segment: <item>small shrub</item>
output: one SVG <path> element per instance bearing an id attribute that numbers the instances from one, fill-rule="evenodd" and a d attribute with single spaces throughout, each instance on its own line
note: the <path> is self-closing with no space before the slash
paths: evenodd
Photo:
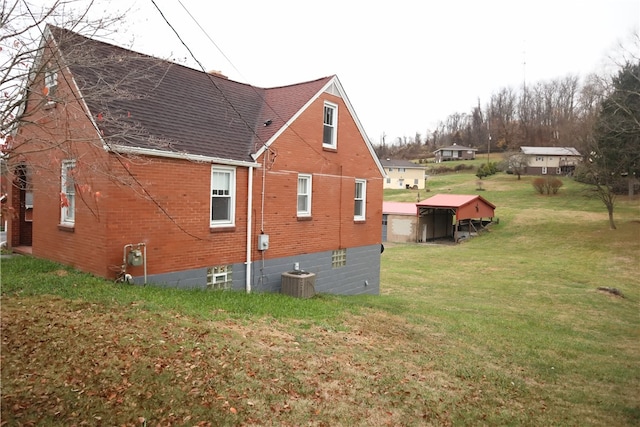
<path id="1" fill-rule="evenodd" d="M 473 168 L 473 166 L 468 164 L 459 164 L 455 166 L 454 169 L 457 172 L 462 171 L 469 170 Z"/>
<path id="2" fill-rule="evenodd" d="M 551 178 L 547 178 L 548 182 L 548 185 L 547 194 L 549 194 L 549 189 L 551 190 L 552 194 L 557 194 L 558 190 L 563 186 L 563 182 L 558 178 L 557 177 L 553 177 Z"/>
<path id="3" fill-rule="evenodd" d="M 489 175 L 493 175 L 497 173 L 499 171 L 498 167 L 497 162 L 489 162 L 487 163 L 487 167 L 489 174 Z"/>
<path id="4" fill-rule="evenodd" d="M 485 164 L 484 163 L 480 165 L 476 174 L 476 175 L 480 180 L 484 177 L 496 174 L 498 171 L 498 167 L 496 162 L 489 162 Z"/>
<path id="5" fill-rule="evenodd" d="M 558 190 L 563 186 L 563 182 L 559 178 L 555 177 L 538 177 L 533 180 L 532 184 L 535 190 L 540 194 L 546 194 L 548 195 L 553 194 L 557 194 Z"/>
<path id="6" fill-rule="evenodd" d="M 446 166 L 438 166 L 434 168 L 431 171 L 432 174 L 444 174 L 453 172 L 453 169 Z"/>
<path id="7" fill-rule="evenodd" d="M 532 183 L 533 186 L 536 191 L 540 194 L 544 194 L 545 192 L 545 178 L 539 177 L 540 178 L 535 178 Z"/>

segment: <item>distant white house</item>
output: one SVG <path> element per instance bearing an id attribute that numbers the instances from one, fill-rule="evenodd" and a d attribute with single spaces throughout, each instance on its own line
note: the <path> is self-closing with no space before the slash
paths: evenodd
<path id="1" fill-rule="evenodd" d="M 425 167 L 415 163 L 406 160 L 392 159 L 386 158 L 388 159 L 380 159 L 380 162 L 386 174 L 383 186 L 384 189 L 404 189 L 408 188 L 415 189 L 425 189 Z"/>
<path id="2" fill-rule="evenodd" d="M 522 146 L 521 151 L 527 158 L 527 163 L 524 172 L 525 175 L 569 175 L 573 173 L 577 165 L 581 162 L 582 158 L 581 154 L 574 147 L 540 147 Z"/>

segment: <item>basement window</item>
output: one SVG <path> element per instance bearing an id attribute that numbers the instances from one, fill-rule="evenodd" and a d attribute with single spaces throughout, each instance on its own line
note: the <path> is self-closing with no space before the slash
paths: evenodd
<path id="1" fill-rule="evenodd" d="M 232 265 L 223 265 L 219 266 L 211 267 L 207 269 L 207 289 L 220 290 L 227 290 L 231 289 L 232 285 Z"/>
<path id="2" fill-rule="evenodd" d="M 337 249 L 339 250 L 334 250 L 332 254 L 332 268 L 334 269 L 338 268 L 343 267 L 346 265 L 346 249 Z"/>

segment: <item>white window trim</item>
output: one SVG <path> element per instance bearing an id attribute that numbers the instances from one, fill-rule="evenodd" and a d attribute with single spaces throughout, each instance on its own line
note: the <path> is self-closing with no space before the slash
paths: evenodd
<path id="1" fill-rule="evenodd" d="M 356 201 L 361 200 L 362 202 L 362 208 L 360 214 L 354 214 L 354 220 L 362 221 L 366 219 L 366 180 L 362 179 L 355 179 L 355 188 L 357 188 L 357 185 L 360 184 L 362 185 L 362 197 L 360 198 L 355 197 L 355 190 L 354 193 L 354 206 Z"/>
<path id="2" fill-rule="evenodd" d="M 312 212 L 312 175 L 308 174 L 298 174 L 296 182 L 296 201 L 297 217 L 310 217 Z M 307 196 L 307 210 L 298 210 L 298 198 L 301 196 Z M 307 182 L 307 193 L 299 193 L 299 180 L 304 178 Z"/>
<path id="3" fill-rule="evenodd" d="M 58 84 L 58 74 L 56 71 L 48 70 L 45 73 L 45 86 L 47 89 L 46 100 L 47 98 L 47 104 L 54 104 L 53 98 L 55 94 Z"/>
<path id="4" fill-rule="evenodd" d="M 209 194 L 210 210 L 209 215 L 210 223 L 210 227 L 226 227 L 235 226 L 235 216 L 236 194 L 236 168 L 228 167 L 224 167 L 216 165 L 212 165 L 210 179 L 210 190 Z M 230 176 L 229 183 L 229 219 L 221 220 L 212 220 L 213 208 L 213 172 L 218 172 L 229 173 Z"/>
<path id="5" fill-rule="evenodd" d="M 74 186 L 73 194 L 67 192 L 67 181 L 69 178 L 69 172 L 76 167 L 76 160 L 63 160 L 61 166 L 61 194 L 68 200 L 68 206 L 61 206 L 60 217 L 60 223 L 63 225 L 69 225 L 71 226 L 75 224 L 75 206 L 76 202 L 75 183 Z"/>
<path id="6" fill-rule="evenodd" d="M 542 167 L 541 169 L 541 173 L 544 175 L 548 174 L 547 173 L 547 167 Z"/>
<path id="7" fill-rule="evenodd" d="M 338 105 L 325 101 L 323 109 L 323 147 L 333 149 L 337 149 L 337 135 L 338 129 L 337 131 L 338 123 Z M 324 112 L 326 107 L 333 109 L 334 112 L 333 117 L 333 123 L 331 125 L 332 129 L 333 127 L 332 140 L 331 144 L 324 143 L 324 125 L 325 127 L 324 118 Z"/>

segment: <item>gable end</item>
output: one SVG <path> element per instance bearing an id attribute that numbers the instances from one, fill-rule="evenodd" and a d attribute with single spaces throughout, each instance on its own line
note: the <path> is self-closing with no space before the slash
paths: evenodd
<path id="1" fill-rule="evenodd" d="M 332 81 L 330 85 L 327 86 L 324 92 L 328 94 L 336 96 L 342 98 L 342 96 L 341 92 L 337 86 L 336 85 L 335 81 Z"/>

